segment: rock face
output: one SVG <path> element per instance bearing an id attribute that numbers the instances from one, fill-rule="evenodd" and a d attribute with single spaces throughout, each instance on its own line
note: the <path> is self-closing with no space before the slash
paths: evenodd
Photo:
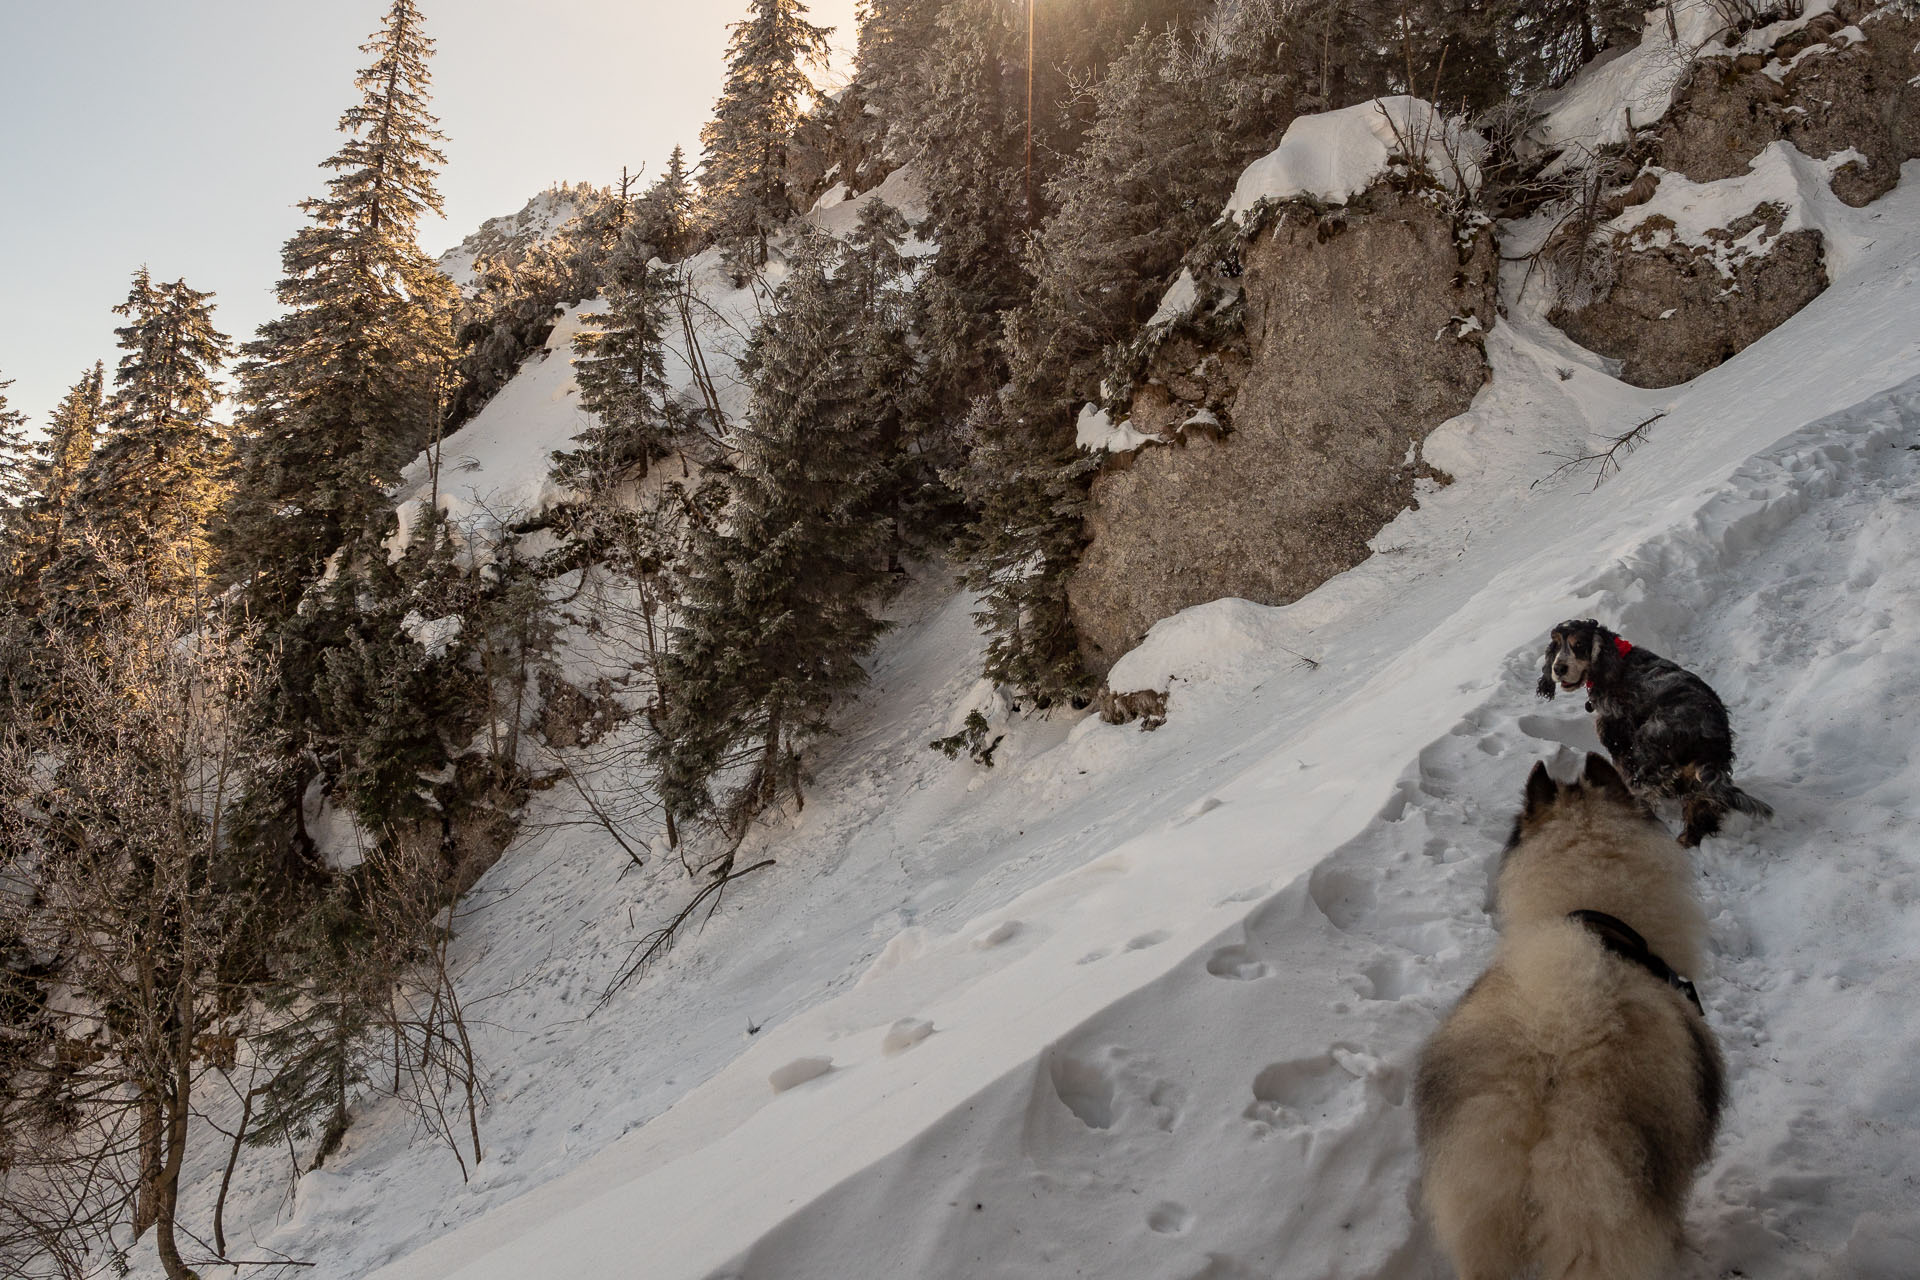
<path id="1" fill-rule="evenodd" d="M 1787 140 L 1808 156 L 1823 158 L 1852 148 L 1864 158 L 1835 172 L 1832 189 L 1843 202 L 1858 208 L 1894 187 L 1902 163 L 1920 153 L 1920 11 L 1850 0 L 1836 12 L 1821 15 L 1782 39 L 1767 53 L 1702 59 L 1659 132 L 1659 164 L 1700 183 L 1741 175 L 1768 144 Z"/>
<path id="2" fill-rule="evenodd" d="M 1819 15 L 1764 49 L 1701 59 L 1658 132 L 1655 164 L 1620 198 L 1634 204 L 1675 182 L 1726 185 L 1722 203 L 1753 185 L 1786 143 L 1827 170 L 1818 180 L 1846 204 L 1861 206 L 1895 186 L 1902 163 L 1920 153 L 1920 14 L 1850 1 L 1838 12 Z M 1554 311 L 1553 322 L 1590 350 L 1622 361 L 1621 379 L 1646 388 L 1674 385 L 1711 370 L 1783 322 L 1825 289 L 1828 281 L 1819 231 L 1786 226 L 1789 203 L 1800 198 L 1788 184 L 1731 202 L 1725 227 L 1681 232 L 1656 212 L 1630 210 L 1601 230 L 1600 254 L 1611 266 L 1610 286 L 1592 302 Z M 1740 49 L 1766 41 L 1764 30 L 1741 40 Z"/>
<path id="3" fill-rule="evenodd" d="M 1822 235 L 1812 228 L 1781 232 L 1782 210 L 1765 204 L 1731 223 L 1706 246 L 1675 242 L 1655 217 L 1618 236 L 1614 284 L 1601 300 L 1578 310 L 1554 312 L 1553 320 L 1573 339 L 1589 349 L 1622 361 L 1621 380 L 1642 387 L 1664 387 L 1687 381 L 1720 365 L 1792 316 L 1827 287 Z M 1724 249 L 1757 231 L 1758 252 L 1729 258 Z"/>
<path id="4" fill-rule="evenodd" d="M 1273 605 L 1290 601 L 1366 557 L 1368 539 L 1414 500 L 1421 442 L 1434 427 L 1466 409 L 1488 374 L 1481 338 L 1494 319 L 1495 252 L 1485 229 L 1463 234 L 1448 211 L 1428 193 L 1381 186 L 1332 214 L 1301 201 L 1282 206 L 1241 250 L 1244 323 L 1240 341 L 1199 345 L 1172 337 L 1162 345 L 1132 403 L 1136 430 L 1169 434 L 1175 444 L 1143 448 L 1129 464 L 1113 463 L 1093 482 L 1088 548 L 1068 590 L 1088 668 L 1102 675 L 1159 620 L 1191 605 L 1231 595 Z"/>

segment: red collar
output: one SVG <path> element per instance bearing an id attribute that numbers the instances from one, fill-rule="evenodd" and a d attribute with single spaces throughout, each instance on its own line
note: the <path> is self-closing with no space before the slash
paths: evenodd
<path id="1" fill-rule="evenodd" d="M 1624 658 L 1631 652 L 1634 646 L 1623 637 L 1615 635 L 1613 643 L 1619 656 Z M 1585 683 L 1586 690 L 1591 691 L 1593 687 L 1593 682 L 1590 676 Z"/>

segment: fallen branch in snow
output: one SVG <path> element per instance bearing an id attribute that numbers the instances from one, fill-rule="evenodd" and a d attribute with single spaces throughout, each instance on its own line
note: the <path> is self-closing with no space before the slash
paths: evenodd
<path id="1" fill-rule="evenodd" d="M 713 910 L 717 910 L 720 896 L 726 884 L 776 863 L 770 858 L 741 869 L 727 871 L 709 882 L 666 924 L 639 940 L 630 951 L 621 971 L 589 1012 L 590 1017 L 609 1002 L 613 996 L 665 950 L 680 928 L 711 897 Z"/>
<path id="2" fill-rule="evenodd" d="M 1620 469 L 1622 459 L 1644 442 L 1646 429 L 1668 415 L 1666 411 L 1661 411 L 1644 420 L 1622 435 L 1611 438 L 1607 447 L 1597 452 L 1567 459 L 1549 475 L 1536 480 L 1528 488 L 1532 488 L 1543 482 L 1550 482 L 1571 471 L 1593 466 L 1596 472 L 1594 482 L 1589 492 L 1596 490 L 1611 475 Z"/>
<path id="3" fill-rule="evenodd" d="M 613 818 L 571 770 L 561 769 L 561 775 L 573 788 L 592 815 L 593 824 L 605 831 L 619 846 L 636 869 L 644 869 L 646 862 L 625 838 Z"/>

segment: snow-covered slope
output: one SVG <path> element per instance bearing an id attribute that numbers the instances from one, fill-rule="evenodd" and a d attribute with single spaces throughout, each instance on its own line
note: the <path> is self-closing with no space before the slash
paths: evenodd
<path id="1" fill-rule="evenodd" d="M 518 375 L 436 453 L 430 449 L 409 465 L 395 494 L 401 523 L 392 547 L 401 548 L 436 494 L 441 510 L 457 525 L 514 523 L 567 496 L 548 476 L 551 456 L 594 422 L 592 414 L 580 406 L 572 370 L 573 340 L 600 307 L 595 300 L 568 307 L 540 351 L 523 364 Z M 691 258 L 684 267 L 692 291 L 685 324 L 673 315 L 664 335 L 669 393 L 694 415 L 706 413 L 695 371 L 706 373 L 722 412 L 733 422 L 745 411 L 749 390 L 738 374 L 739 362 L 759 322 L 769 293 L 785 279 L 785 264 L 777 257 L 754 282 L 737 286 L 717 248 Z M 837 187 L 805 220 L 819 231 L 841 239 L 853 233 L 865 205 L 876 200 L 891 204 L 911 221 L 925 217 L 924 196 L 910 167 L 900 168 L 875 190 L 850 199 Z M 441 261 L 443 268 L 459 282 L 457 255 L 479 245 L 498 245 L 511 236 L 543 238 L 565 224 L 577 211 L 563 188 L 540 194 L 514 219 L 494 219 Z M 925 253 L 930 247 L 916 241 L 904 246 L 909 255 Z"/>
<path id="2" fill-rule="evenodd" d="M 1700 988 L 1732 1069 L 1728 1123 L 1693 1204 L 1689 1275 L 1893 1280 L 1920 1255 L 1920 1036 L 1908 995 L 1920 976 L 1920 767 L 1909 757 L 1920 692 L 1920 163 L 1864 211 L 1823 205 L 1834 285 L 1802 313 L 1718 370 L 1678 389 L 1636 390 L 1545 324 L 1515 265 L 1488 348 L 1494 376 L 1471 409 L 1428 440 L 1427 459 L 1456 478 L 1379 534 L 1373 559 L 1282 610 L 1224 601 L 1168 619 L 1113 674 L 1117 686 L 1171 688 L 1169 722 L 1152 734 L 1087 718 L 1015 719 L 979 686 L 969 603 L 931 566 L 896 605 L 901 625 L 872 658 L 873 684 L 815 759 L 806 809 L 757 833 L 741 858 L 774 857 L 656 969 L 593 1010 L 637 940 L 685 901 L 689 882 L 663 849 L 637 871 L 562 787 L 541 796 L 523 837 L 462 906 L 456 957 L 488 1071 L 483 1160 L 470 1180 L 393 1105 L 368 1104 L 327 1169 L 296 1179 L 266 1156 L 244 1161 L 226 1217 L 236 1248 L 311 1261 L 316 1279 L 645 1275 L 650 1280 L 1095 1276 L 1198 1280 L 1446 1275 L 1416 1218 L 1408 1076 L 1419 1043 L 1490 952 L 1485 879 L 1531 762 L 1596 745 L 1578 702 L 1534 699 L 1537 653 L 1552 622 L 1591 614 L 1702 673 L 1726 696 L 1741 736 L 1743 778 L 1780 816 L 1711 841 L 1696 855 L 1715 948 Z M 448 443 L 442 490 L 465 449 L 475 495 L 531 475 L 571 422 L 559 357 L 549 357 Z M 947 761 L 924 746 L 977 705 L 1007 734 L 991 769 Z M 1606 483 L 1558 463 L 1659 413 L 1644 443 Z M 186 1216 L 203 1221 L 225 1149 L 195 1149 Z M 615 741 L 585 782 L 617 786 Z"/>
<path id="3" fill-rule="evenodd" d="M 1017 737 L 936 830 L 895 817 L 966 775 L 850 779 L 836 766 L 872 748 L 856 736 L 794 827 L 769 838 L 784 867 L 746 890 L 667 973 L 600 1014 L 610 1027 L 743 968 L 786 996 L 809 970 L 822 990 L 661 1115 L 566 1173 L 380 1273 L 388 1277 L 644 1274 L 650 1277 L 1417 1276 L 1445 1274 L 1415 1220 L 1408 1073 L 1419 1042 L 1487 956 L 1486 874 L 1530 761 L 1595 745 L 1577 704 L 1538 704 L 1531 693 L 1541 636 L 1561 616 L 1593 614 L 1702 672 L 1726 695 L 1743 736 L 1743 774 L 1781 817 L 1711 842 L 1697 855 L 1717 952 L 1702 991 L 1732 1066 L 1732 1110 L 1693 1210 L 1696 1276 L 1896 1276 L 1915 1256 L 1920 1031 L 1908 1013 L 1920 916 L 1910 737 L 1920 706 L 1920 165 L 1893 195 L 1854 217 L 1872 241 L 1808 310 L 1726 366 L 1682 389 L 1635 391 L 1519 308 L 1490 335 L 1495 381 L 1435 445 L 1459 480 L 1381 535 L 1379 556 L 1286 610 L 1211 605 L 1164 623 L 1141 652 L 1176 675 L 1205 658 L 1206 680 L 1175 681 L 1170 722 L 1153 735 L 1082 720 L 1054 746 Z M 1650 439 L 1606 485 L 1574 473 L 1534 485 L 1567 453 L 1664 409 Z M 1266 642 L 1218 647 L 1221 612 L 1257 612 Z M 636 1083 L 699 1059 L 679 1045 L 626 1069 Z M 572 1079 L 542 1087 L 556 1117 L 592 1114 Z M 920 862 L 928 842 L 963 857 L 965 891 Z M 857 897 L 876 929 L 862 947 L 833 923 Z M 831 1069 L 781 1092 L 814 1058 Z M 904 1049 L 903 1018 L 933 1029 Z"/>

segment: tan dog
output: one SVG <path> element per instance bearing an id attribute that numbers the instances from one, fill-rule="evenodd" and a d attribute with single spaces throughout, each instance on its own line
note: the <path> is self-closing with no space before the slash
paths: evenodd
<path id="1" fill-rule="evenodd" d="M 1496 876 L 1495 903 L 1501 935 L 1493 961 L 1424 1046 L 1415 1087 L 1426 1211 L 1461 1280 L 1506 1280 L 1537 1265 L 1541 1280 L 1644 1280 L 1666 1274 L 1674 1264 L 1693 1176 L 1710 1152 L 1723 1100 L 1724 1063 L 1684 974 L 1697 971 L 1706 930 L 1684 851 L 1602 757 L 1589 754 L 1582 781 L 1562 786 L 1538 763 L 1527 780 L 1524 806 Z"/>

